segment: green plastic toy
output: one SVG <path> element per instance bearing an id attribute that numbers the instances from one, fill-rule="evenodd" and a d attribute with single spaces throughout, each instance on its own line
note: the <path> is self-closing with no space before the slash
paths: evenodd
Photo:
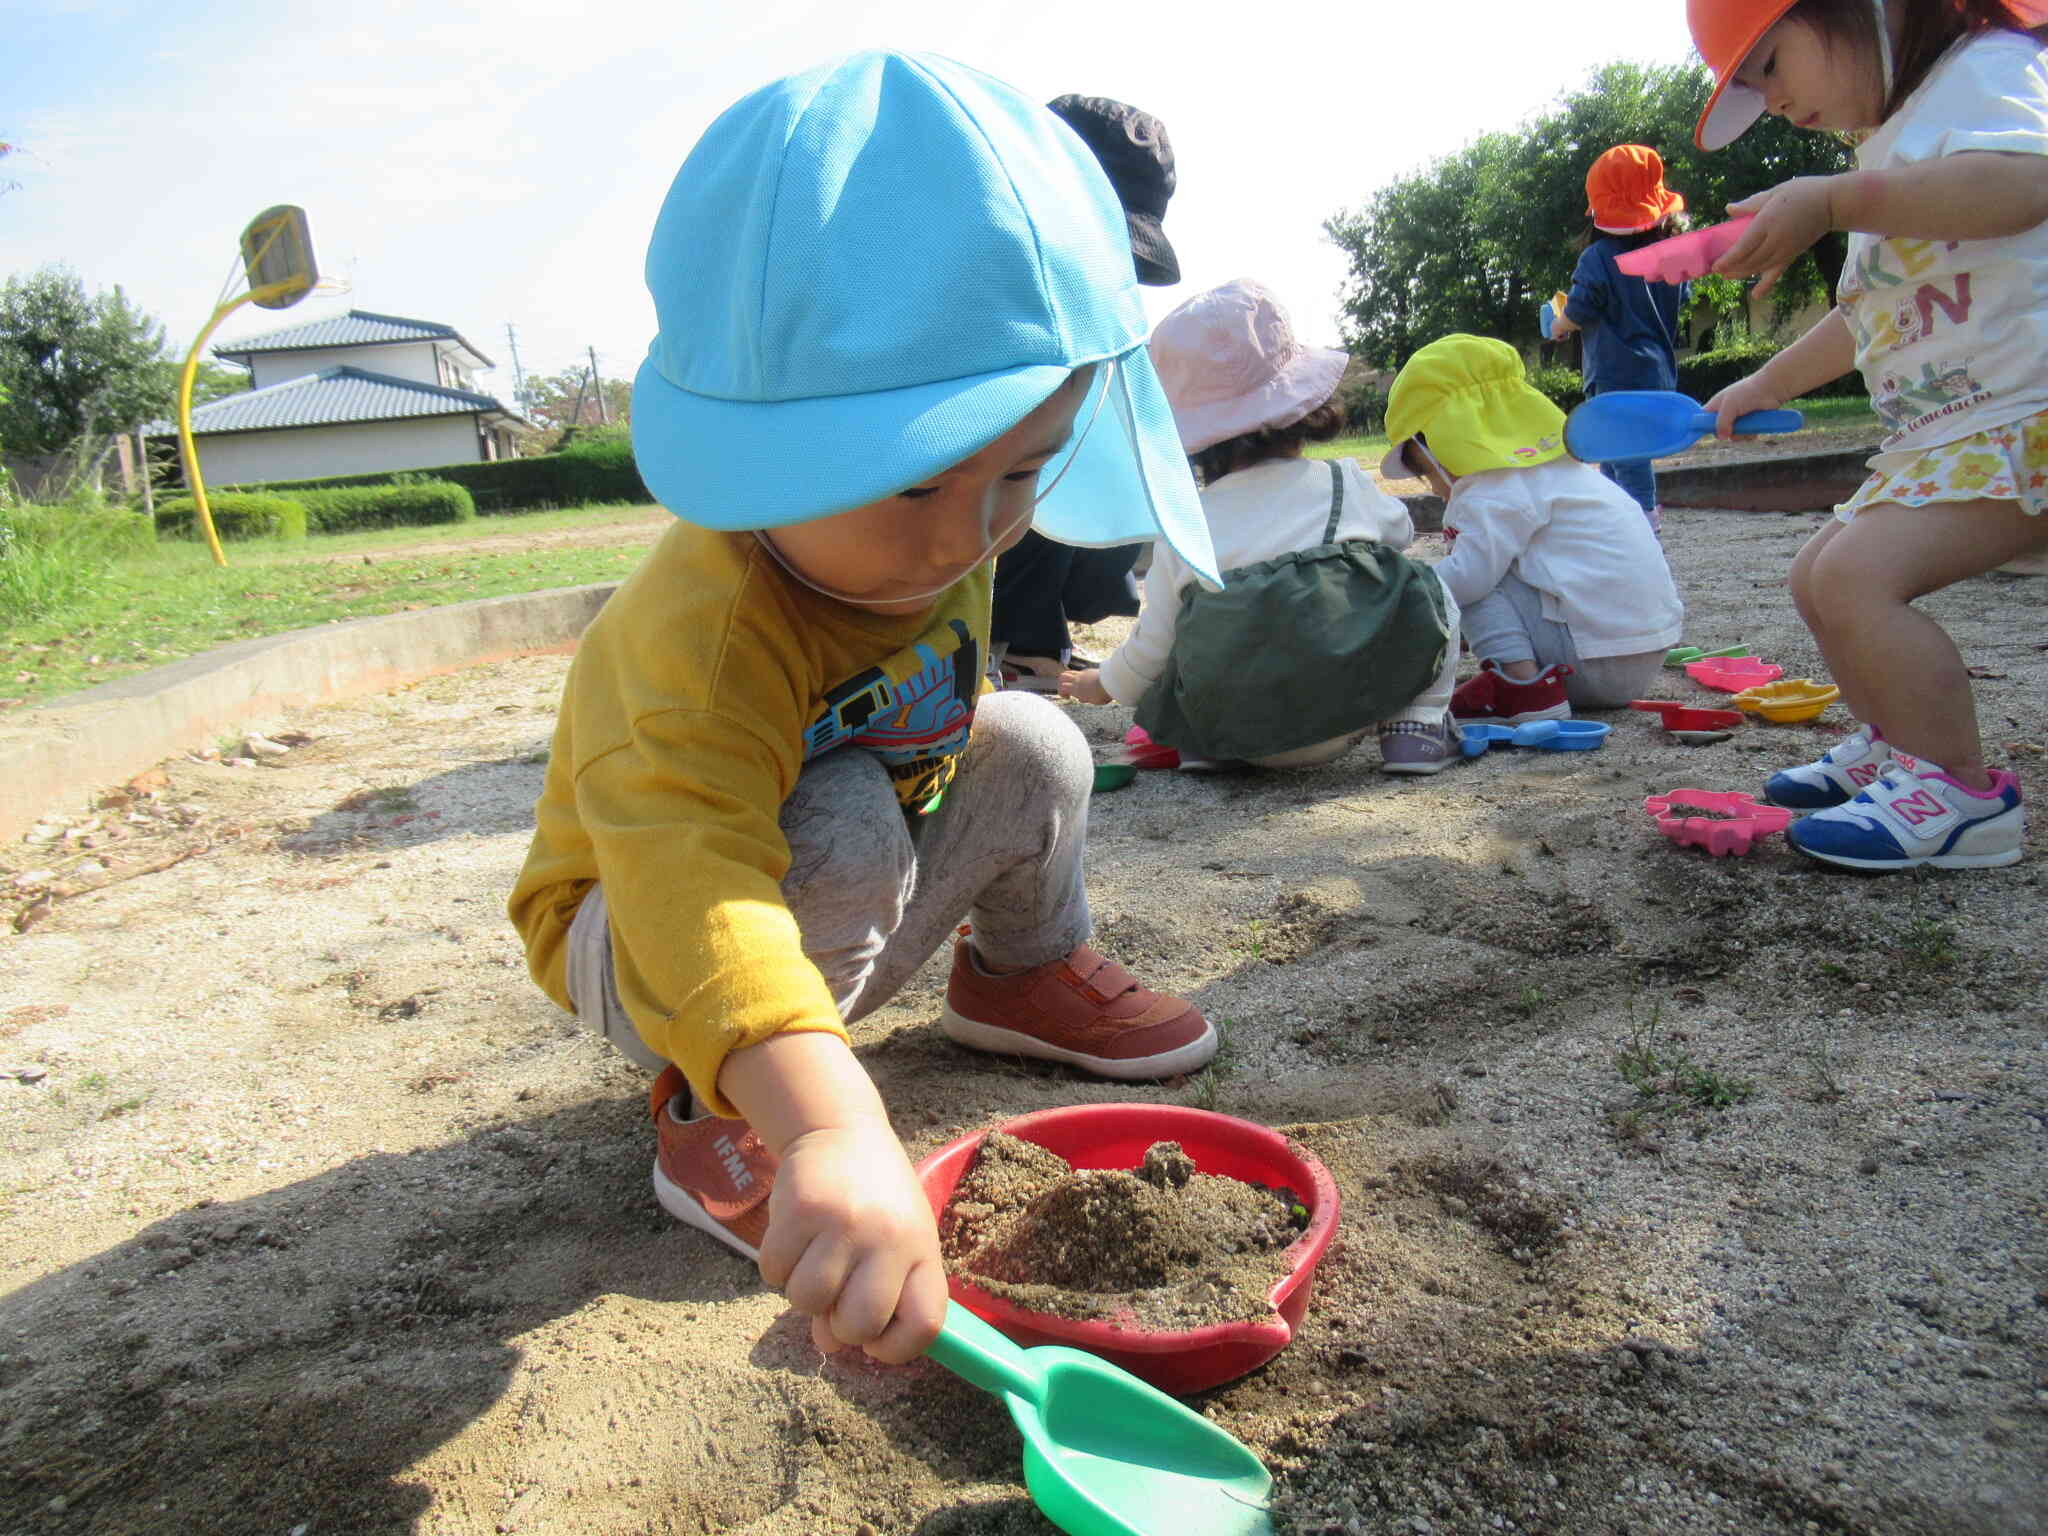
<path id="1" fill-rule="evenodd" d="M 1039 1510 L 1069 1536 L 1271 1536 L 1269 1472 L 1247 1447 L 1184 1404 L 1091 1354 L 1054 1345 L 1022 1349 L 956 1302 L 950 1302 L 942 1331 L 929 1350 L 930 1358 L 976 1386 L 1002 1397 L 1023 1438 L 1026 1485 Z"/>
<path id="2" fill-rule="evenodd" d="M 1753 656 L 1753 650 L 1746 644 L 1738 644 L 1717 649 L 1705 650 L 1691 646 L 1681 646 L 1669 650 L 1664 663 L 1666 667 L 1676 668 L 1703 659 Z"/>
<path id="3" fill-rule="evenodd" d="M 1094 792 L 1109 792 L 1128 787 L 1134 781 L 1137 770 L 1132 763 L 1111 761 L 1095 764 L 1092 786 Z"/>

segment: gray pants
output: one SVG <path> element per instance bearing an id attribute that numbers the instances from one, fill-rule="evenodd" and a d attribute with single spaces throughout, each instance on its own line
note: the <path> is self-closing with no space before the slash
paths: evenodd
<path id="1" fill-rule="evenodd" d="M 1571 706 L 1586 709 L 1618 708 L 1639 697 L 1662 670 L 1666 651 L 1581 659 L 1568 626 L 1543 616 L 1541 591 L 1509 572 L 1492 592 L 1464 609 L 1463 636 L 1474 657 L 1497 662 L 1532 661 L 1541 669 L 1560 662 L 1574 669 L 1564 683 Z"/>
<path id="2" fill-rule="evenodd" d="M 860 1019 L 892 997 L 966 915 L 972 922 L 977 953 L 998 967 L 1031 967 L 1062 957 L 1090 936 L 1082 863 L 1093 763 L 1085 738 L 1057 705 L 1027 692 L 1002 692 L 980 699 L 968 746 L 936 812 L 905 816 L 881 762 L 867 751 L 844 747 L 806 764 L 779 817 L 793 857 L 780 889 L 800 929 L 806 956 L 817 965 L 845 1021 Z M 667 1064 L 639 1037 L 616 994 L 606 898 L 601 883 L 586 893 L 570 930 L 566 980 L 579 1019 L 637 1063 L 655 1071 Z"/>

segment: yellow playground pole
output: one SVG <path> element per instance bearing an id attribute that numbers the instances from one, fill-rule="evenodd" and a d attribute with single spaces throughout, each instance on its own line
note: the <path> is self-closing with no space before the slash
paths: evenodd
<path id="1" fill-rule="evenodd" d="M 256 298 L 258 292 L 251 290 L 218 307 L 197 337 L 186 357 L 180 375 L 177 411 L 179 443 L 184 475 L 194 500 L 196 514 L 216 565 L 225 567 L 227 563 L 212 519 L 191 428 L 191 397 L 198 363 L 205 344 L 222 321 L 235 310 Z"/>
<path id="2" fill-rule="evenodd" d="M 180 374 L 177 411 L 179 445 L 184 474 L 194 500 L 196 515 L 217 567 L 227 564 L 209 506 L 191 426 L 191 395 L 203 347 L 221 322 L 238 308 L 252 302 L 267 308 L 288 308 L 309 293 L 317 279 L 303 212 L 288 205 L 267 210 L 252 221 L 241 237 L 244 264 L 252 287 L 216 308 L 188 352 Z"/>

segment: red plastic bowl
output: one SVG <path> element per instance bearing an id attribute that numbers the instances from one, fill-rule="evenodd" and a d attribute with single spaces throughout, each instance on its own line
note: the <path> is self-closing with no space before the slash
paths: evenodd
<path id="1" fill-rule="evenodd" d="M 1701 847 L 1714 857 L 1747 854 L 1758 841 L 1785 829 L 1794 815 L 1790 809 L 1763 804 L 1747 793 L 1677 789 L 1645 798 L 1644 806 L 1662 833 L 1676 845 Z M 1723 820 L 1685 815 L 1672 809 L 1673 805 L 1688 805 L 1725 813 L 1735 819 Z"/>
<path id="2" fill-rule="evenodd" d="M 1309 1302 L 1313 1273 L 1335 1233 L 1341 1204 L 1335 1183 L 1325 1166 L 1302 1146 L 1270 1129 L 1239 1118 L 1178 1106 L 1143 1103 L 1075 1105 L 1028 1114 L 993 1128 L 1046 1148 L 1080 1169 L 1134 1169 L 1155 1141 L 1177 1141 L 1201 1172 L 1290 1189 L 1309 1210 L 1308 1226 L 1285 1252 L 1291 1267 L 1268 1294 L 1274 1313 L 1266 1319 L 1178 1331 L 1160 1331 L 1099 1320 L 1072 1320 L 1021 1308 L 956 1276 L 948 1278 L 952 1297 L 1021 1346 L 1052 1344 L 1088 1350 L 1171 1394 L 1190 1394 L 1233 1380 L 1270 1360 L 1290 1342 Z M 942 1213 L 986 1132 L 974 1132 L 947 1143 L 916 1166 L 934 1213 Z"/>
<path id="3" fill-rule="evenodd" d="M 1743 725 L 1745 717 L 1740 709 L 1711 709 L 1692 706 L 1676 701 L 1658 701 L 1639 700 L 1630 702 L 1631 709 L 1658 714 L 1666 731 L 1702 731 L 1731 729 Z"/>
<path id="4" fill-rule="evenodd" d="M 1784 675 L 1784 667 L 1751 657 L 1700 659 L 1685 665 L 1684 670 L 1694 680 L 1719 691 L 1738 692 L 1779 679 Z"/>

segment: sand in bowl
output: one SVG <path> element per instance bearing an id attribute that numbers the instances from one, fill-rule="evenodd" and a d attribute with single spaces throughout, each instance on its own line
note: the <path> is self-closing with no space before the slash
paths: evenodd
<path id="1" fill-rule="evenodd" d="M 1284 1254 L 1306 1224 L 1308 1213 L 1294 1192 L 1201 1173 L 1177 1142 L 1163 1141 L 1150 1146 L 1138 1168 L 1126 1170 L 1075 1169 L 1055 1153 L 1007 1134 L 993 1131 L 982 1140 L 974 1162 L 956 1187 L 939 1225 L 947 1271 L 1019 1307 L 1068 1319 L 1109 1321 L 1154 1331 L 1180 1331 L 1265 1318 L 1271 1313 L 1270 1291 L 1292 1268 Z"/>

